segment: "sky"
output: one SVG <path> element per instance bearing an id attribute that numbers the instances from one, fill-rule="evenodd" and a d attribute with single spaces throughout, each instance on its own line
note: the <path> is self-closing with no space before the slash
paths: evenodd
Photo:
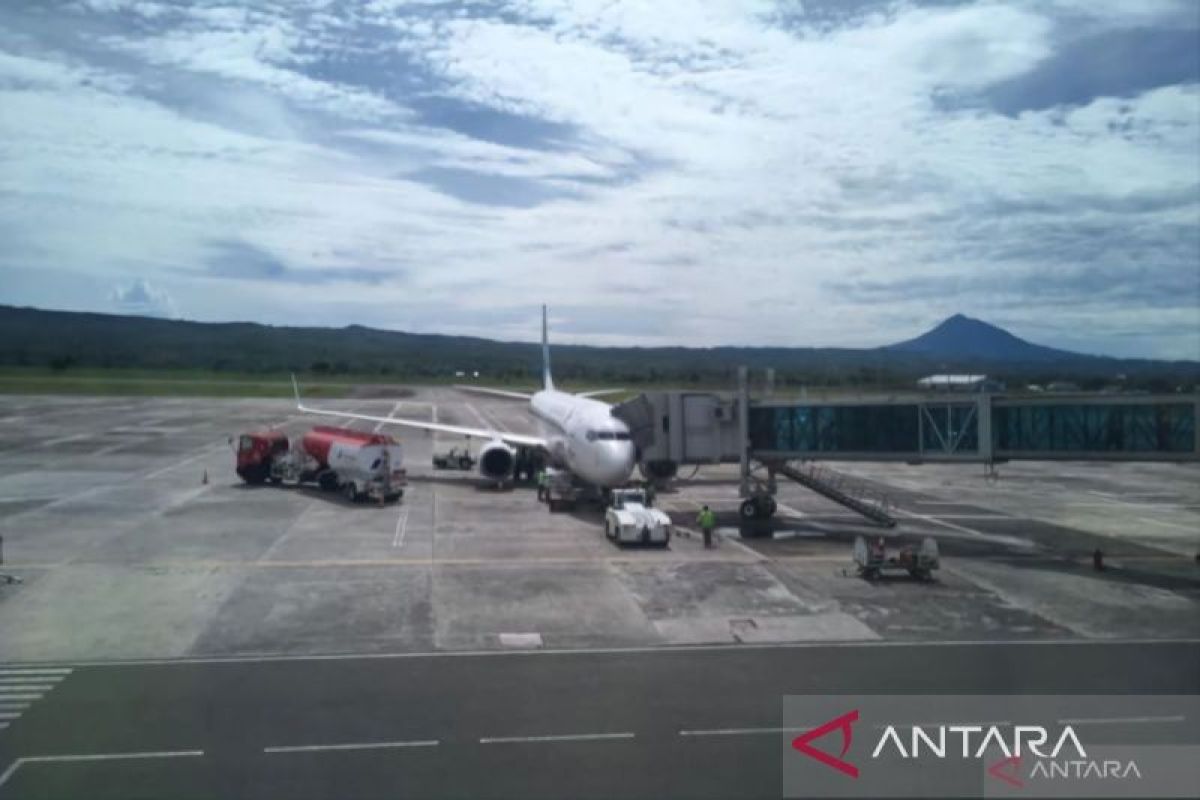
<path id="1" fill-rule="evenodd" d="M 539 305 L 549 303 L 555 340 L 582 344 L 872 346 L 910 338 L 957 311 L 986 320 L 1041 344 L 1112 355 L 1200 359 L 1200 2 L 1196 0 L 1038 0 L 999 2 L 513 0 L 492 2 L 325 0 L 236 4 L 145 0 L 5 0 L 0 6 L 0 303 L 205 320 L 247 320 L 286 325 L 350 325 L 528 340 L 538 337 Z"/>

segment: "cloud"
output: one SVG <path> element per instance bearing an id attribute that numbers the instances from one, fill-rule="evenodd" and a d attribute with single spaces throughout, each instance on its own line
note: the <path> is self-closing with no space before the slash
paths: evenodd
<path id="1" fill-rule="evenodd" d="M 114 286 L 109 295 L 109 301 L 118 313 L 175 319 L 180 316 L 173 299 L 167 292 L 152 285 L 144 279 L 136 279 L 131 282 Z"/>
<path id="2" fill-rule="evenodd" d="M 127 284 L 129 275 L 172 289 L 195 318 L 350 321 L 532 338 L 540 301 L 565 310 L 564 334 L 576 341 L 787 345 L 884 343 L 957 310 L 1006 323 L 1049 344 L 1064 344 L 1086 329 L 1094 341 L 1083 349 L 1190 355 L 1200 323 L 1200 301 L 1193 290 L 1200 223 L 1200 82 L 1188 36 L 1200 26 L 1192 0 L 1127 3 L 1077 0 L 808 2 L 544 0 L 258 4 L 89 0 L 48 11 L 34 3 L 0 6 L 0 220 L 0 301 L 88 304 L 55 286 Z"/>
<path id="3" fill-rule="evenodd" d="M 309 285 L 334 284 L 361 284 L 377 286 L 403 278 L 403 270 L 353 266 L 296 268 L 288 265 L 262 248 L 242 242 L 219 241 L 208 244 L 209 255 L 206 260 L 204 275 L 213 278 Z"/>

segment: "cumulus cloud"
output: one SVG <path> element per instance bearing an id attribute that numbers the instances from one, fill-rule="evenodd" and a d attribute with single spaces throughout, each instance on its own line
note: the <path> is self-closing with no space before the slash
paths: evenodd
<path id="1" fill-rule="evenodd" d="M 144 279 L 136 279 L 131 282 L 114 286 L 109 295 L 109 299 L 115 311 L 124 314 L 177 319 L 180 315 L 174 301 L 168 292 L 154 286 Z"/>
<path id="2" fill-rule="evenodd" d="M 0 300 L 42 299 L 61 276 L 109 284 L 131 273 L 186 294 L 189 314 L 205 319 L 324 320 L 529 338 L 542 300 L 577 316 L 562 326 L 568 341 L 717 344 L 879 344 L 958 311 L 1002 322 L 1050 344 L 1091 339 L 1088 350 L 1194 357 L 1200 314 L 1200 158 L 1200 78 L 1183 43 L 1200 30 L 1191 0 L 1136 3 L 1016 0 L 808 2 L 544 0 L 258 4 L 244 10 L 205 0 L 180 5 L 139 0 L 86 0 L 47 11 L 35 5 L 0 8 L 0 220 L 0 269 L 23 278 L 4 282 Z M 46 24 L 49 12 L 72 24 Z"/>

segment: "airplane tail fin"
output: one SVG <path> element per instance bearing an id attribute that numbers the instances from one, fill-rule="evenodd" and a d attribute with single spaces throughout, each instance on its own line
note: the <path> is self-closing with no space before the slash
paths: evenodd
<path id="1" fill-rule="evenodd" d="M 542 305 L 542 349 L 543 371 L 543 389 L 548 390 L 553 390 L 554 388 L 551 372 L 551 368 L 548 338 L 547 309 L 546 305 Z"/>

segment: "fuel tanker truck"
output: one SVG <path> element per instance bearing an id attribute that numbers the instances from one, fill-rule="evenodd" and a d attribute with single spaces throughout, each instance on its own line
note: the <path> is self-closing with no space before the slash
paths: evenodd
<path id="1" fill-rule="evenodd" d="M 247 433 L 239 437 L 236 453 L 236 471 L 245 482 L 251 484 L 290 482 L 296 484 L 315 483 L 324 491 L 341 491 L 350 502 L 367 499 L 397 501 L 402 495 L 406 480 L 400 444 L 390 436 L 330 426 L 317 426 L 298 439 L 289 440 L 282 431 L 270 430 Z"/>

